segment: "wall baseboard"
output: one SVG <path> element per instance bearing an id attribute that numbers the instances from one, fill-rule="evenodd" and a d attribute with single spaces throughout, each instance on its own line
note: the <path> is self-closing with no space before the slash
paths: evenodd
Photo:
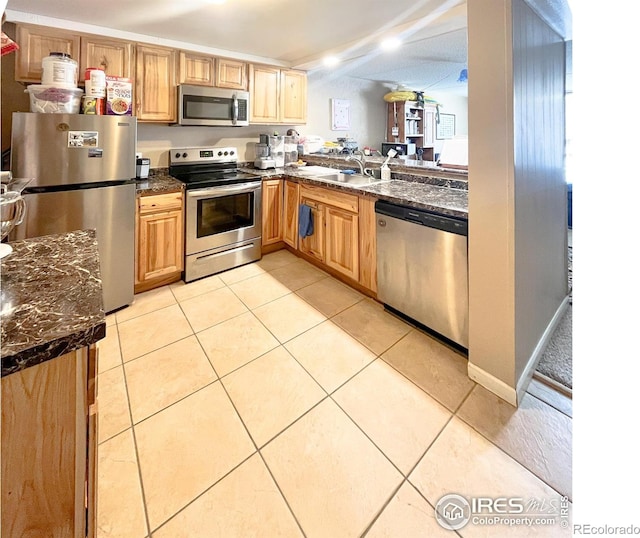
<path id="1" fill-rule="evenodd" d="M 537 365 L 543 354 L 546 348 L 562 319 L 569 305 L 570 296 L 568 294 L 559 306 L 557 310 L 531 355 L 524 370 L 517 383 L 517 399 L 519 403 L 529 386 Z"/>
<path id="2" fill-rule="evenodd" d="M 492 392 L 502 399 L 516 407 L 518 402 L 516 389 L 510 386 L 501 380 L 478 367 L 474 364 L 469 362 L 468 367 L 468 376 L 474 381 L 481 385 L 488 390 Z"/>
<path id="3" fill-rule="evenodd" d="M 508 385 L 508 384 L 470 362 L 468 365 L 468 376 L 473 380 L 515 407 L 517 407 L 524 396 L 533 376 L 536 366 L 562 318 L 569 304 L 569 295 L 561 303 L 534 350 L 531 355 L 523 372 L 519 379 L 515 388 Z"/>

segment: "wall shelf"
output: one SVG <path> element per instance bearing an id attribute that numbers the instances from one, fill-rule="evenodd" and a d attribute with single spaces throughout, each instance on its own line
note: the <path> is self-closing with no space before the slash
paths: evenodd
<path id="1" fill-rule="evenodd" d="M 400 101 L 393 103 L 387 103 L 387 120 L 386 143 L 408 143 L 416 145 L 416 149 L 423 148 L 423 160 L 433 160 L 434 155 L 436 106 L 427 105 L 419 108 L 417 101 Z"/>

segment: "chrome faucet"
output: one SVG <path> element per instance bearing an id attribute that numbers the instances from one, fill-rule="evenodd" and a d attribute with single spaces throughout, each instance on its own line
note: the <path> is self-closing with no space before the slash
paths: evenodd
<path id="1" fill-rule="evenodd" d="M 365 158 L 364 153 L 360 150 L 356 150 L 351 154 L 346 157 L 346 161 L 354 161 L 358 163 L 360 169 L 360 173 L 361 175 L 365 175 L 364 166 L 365 162 Z M 359 159 L 356 155 L 357 152 L 360 156 L 360 158 Z"/>

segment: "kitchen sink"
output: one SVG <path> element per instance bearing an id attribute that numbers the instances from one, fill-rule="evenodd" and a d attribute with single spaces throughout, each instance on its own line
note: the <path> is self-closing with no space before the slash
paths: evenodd
<path id="1" fill-rule="evenodd" d="M 298 174 L 320 181 L 325 181 L 329 183 L 354 185 L 355 186 L 363 186 L 382 182 L 382 180 L 373 178 L 367 175 L 359 174 L 346 174 L 334 168 L 319 166 L 308 166 L 298 170 Z"/>
<path id="2" fill-rule="evenodd" d="M 346 174 L 338 172 L 330 174 L 314 176 L 313 178 L 317 180 L 341 184 L 346 184 L 358 186 L 380 183 L 382 180 L 373 178 L 369 176 L 360 174 Z"/>

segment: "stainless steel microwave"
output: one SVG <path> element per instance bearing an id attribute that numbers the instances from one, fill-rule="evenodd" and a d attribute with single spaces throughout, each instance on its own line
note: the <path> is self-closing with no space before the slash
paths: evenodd
<path id="1" fill-rule="evenodd" d="M 249 126 L 249 92 L 241 90 L 225 89 L 191 85 L 179 85 L 178 114 L 178 121 L 179 125 L 212 126 Z"/>

